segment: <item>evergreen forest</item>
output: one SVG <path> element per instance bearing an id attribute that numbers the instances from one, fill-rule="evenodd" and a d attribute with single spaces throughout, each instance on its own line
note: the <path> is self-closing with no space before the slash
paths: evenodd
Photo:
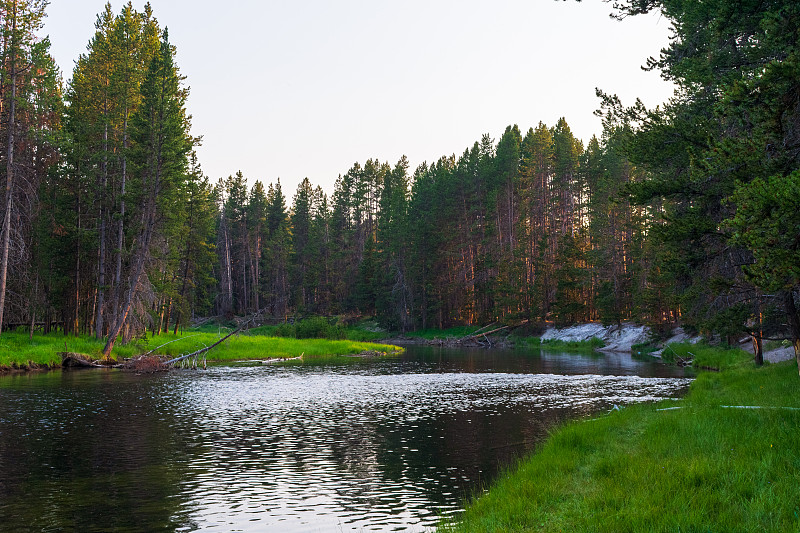
<path id="1" fill-rule="evenodd" d="M 658 57 L 643 61 L 677 86 L 673 98 L 657 108 L 623 104 L 616 96 L 597 90 L 603 133 L 585 141 L 575 138 L 566 120 L 530 127 L 508 126 L 498 139 L 485 134 L 461 152 L 410 169 L 406 157 L 391 163 L 367 157 L 341 172 L 330 195 L 306 179 L 293 192 L 238 172 L 220 180 L 205 176 L 194 150 L 202 140 L 191 136 L 187 84 L 176 63 L 176 50 L 148 4 L 139 12 L 129 3 L 117 14 L 109 6 L 97 16 L 96 30 L 66 83 L 40 34 L 47 4 L 45 0 L 0 0 L 0 177 L 0 328 L 37 327 L 106 339 L 105 352 L 148 331 L 180 330 L 195 317 L 247 315 L 261 311 L 273 319 L 317 315 L 373 316 L 392 332 L 497 322 L 521 324 L 636 321 L 667 329 L 677 324 L 726 340 L 748 334 L 757 339 L 790 337 L 800 354 L 800 71 L 800 5 L 793 0 L 753 1 L 618 0 L 612 10 L 621 19 L 657 10 L 672 24 L 674 35 Z"/>

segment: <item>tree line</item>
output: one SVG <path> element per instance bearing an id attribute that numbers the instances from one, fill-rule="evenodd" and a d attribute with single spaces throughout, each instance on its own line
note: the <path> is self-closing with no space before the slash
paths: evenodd
<path id="1" fill-rule="evenodd" d="M 46 5 L 44 0 L 0 0 L 2 39 L 0 106 L 4 165 L 0 254 L 0 327 L 30 326 L 104 338 L 108 352 L 119 337 L 127 341 L 148 329 L 158 332 L 186 326 L 193 316 L 250 314 L 262 310 L 270 316 L 347 314 L 376 316 L 386 327 L 398 330 L 496 322 L 523 323 L 637 320 L 653 324 L 682 324 L 729 339 L 748 332 L 757 340 L 789 332 L 800 352 L 798 182 L 800 83 L 797 50 L 800 9 L 793 3 L 622 1 L 614 6 L 619 19 L 658 9 L 674 25 L 674 39 L 648 66 L 676 84 L 676 95 L 661 107 L 625 106 L 614 96 L 600 92 L 604 132 L 585 143 L 574 137 L 565 119 L 524 130 L 513 124 L 496 141 L 486 134 L 461 153 L 410 169 L 405 156 L 393 164 L 370 158 L 340 175 L 330 196 L 305 178 L 288 201 L 280 183 L 249 182 L 240 172 L 212 183 L 202 171 L 193 149 L 201 140 L 191 137 L 186 87 L 175 61 L 175 50 L 147 4 L 140 13 L 129 3 L 116 15 L 109 5 L 97 16 L 96 31 L 65 88 L 45 40 L 36 40 Z"/>

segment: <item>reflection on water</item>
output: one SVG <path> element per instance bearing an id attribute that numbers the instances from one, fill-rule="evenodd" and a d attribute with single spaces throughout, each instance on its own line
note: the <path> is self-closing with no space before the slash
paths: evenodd
<path id="1" fill-rule="evenodd" d="M 636 361 L 625 355 L 589 356 L 537 353 L 421 349 L 412 347 L 402 359 L 334 367 L 217 366 L 205 371 L 180 371 L 151 376 L 95 371 L 37 374 L 0 378 L 0 523 L 10 530 L 149 531 L 424 531 L 437 523 L 439 517 L 460 511 L 465 499 L 489 483 L 500 469 L 531 448 L 554 423 L 610 409 L 614 405 L 682 395 L 689 382 L 677 369 Z"/>

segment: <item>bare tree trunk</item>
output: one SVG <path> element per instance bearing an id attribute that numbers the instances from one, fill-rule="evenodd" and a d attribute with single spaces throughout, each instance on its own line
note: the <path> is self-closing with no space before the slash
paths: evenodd
<path id="1" fill-rule="evenodd" d="M 127 171 L 127 157 L 123 154 L 122 161 L 122 169 L 120 199 L 120 215 L 118 223 L 118 238 L 117 240 L 118 248 L 116 260 L 116 268 L 114 281 L 115 287 L 121 286 L 122 280 L 122 259 L 124 243 L 124 219 L 126 212 L 126 204 L 125 200 Z M 126 107 L 123 129 L 123 153 L 128 147 L 128 138 L 127 134 L 128 120 L 128 111 Z"/>
<path id="2" fill-rule="evenodd" d="M 7 157 L 6 167 L 5 210 L 2 232 L 2 251 L 0 255 L 0 335 L 2 332 L 6 295 L 7 277 L 11 226 L 11 212 L 13 205 L 12 198 L 14 178 L 14 153 L 16 113 L 16 94 L 17 88 L 16 83 L 17 79 L 16 62 L 16 29 L 17 25 L 16 14 L 17 5 L 14 1 L 12 14 L 11 29 L 12 34 L 10 76 L 11 92 L 9 106 Z"/>
<path id="3" fill-rule="evenodd" d="M 104 319 L 105 273 L 106 267 L 105 263 L 106 253 L 106 221 L 105 204 L 106 190 L 108 182 L 108 111 L 107 100 L 104 104 L 104 117 L 106 121 L 103 134 L 103 148 L 104 152 L 102 166 L 102 186 L 100 196 L 100 202 L 99 217 L 100 223 L 99 234 L 98 289 L 95 324 L 95 335 L 98 340 L 102 338 L 104 333 Z"/>
<path id="4" fill-rule="evenodd" d="M 172 307 L 173 303 L 173 299 L 170 297 L 168 300 L 163 328 L 164 332 L 167 333 L 169 329 L 169 325 L 171 317 Z"/>

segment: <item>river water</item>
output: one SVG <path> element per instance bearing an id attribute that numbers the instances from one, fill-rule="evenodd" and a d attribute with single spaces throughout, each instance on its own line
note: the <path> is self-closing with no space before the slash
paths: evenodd
<path id="1" fill-rule="evenodd" d="M 0 377 L 0 531 L 270 531 L 293 532 L 429 531 L 445 516 L 459 513 L 467 499 L 483 490 L 504 469 L 542 440 L 555 423 L 609 411 L 614 406 L 684 395 L 690 381 L 680 369 L 634 360 L 628 354 L 582 355 L 523 351 L 434 349 L 411 346 L 402 358 L 319 367 L 237 364 L 151 375 L 95 370 L 37 373 Z"/>

